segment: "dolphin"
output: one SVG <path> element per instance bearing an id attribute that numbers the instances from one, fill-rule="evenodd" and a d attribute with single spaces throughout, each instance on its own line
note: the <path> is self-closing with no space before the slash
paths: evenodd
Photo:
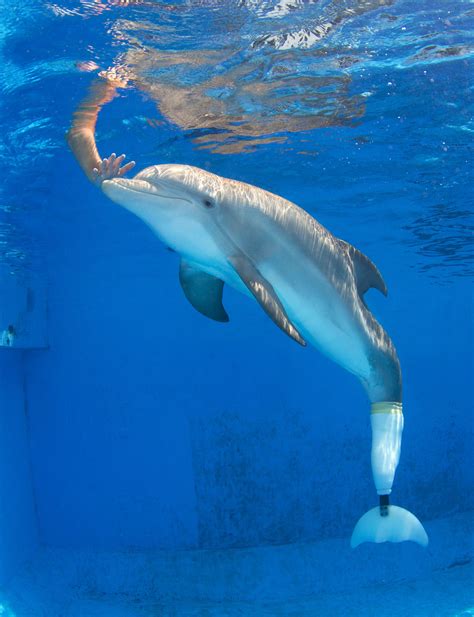
<path id="1" fill-rule="evenodd" d="M 372 287 L 387 296 L 387 287 L 379 271 L 370 259 L 350 244 L 334 236 L 307 212 L 284 198 L 246 183 L 224 178 L 201 169 L 187 165 L 165 164 L 146 168 L 131 179 L 120 177 L 103 180 L 101 187 L 105 195 L 143 220 L 163 242 L 181 256 L 179 277 L 184 294 L 194 308 L 207 317 L 225 323 L 229 318 L 222 301 L 224 283 L 254 299 L 281 330 L 300 345 L 315 347 L 357 377 L 365 389 L 371 404 L 372 446 L 371 456 L 373 477 L 379 498 L 379 505 L 363 515 L 355 527 L 350 543 L 354 547 L 365 541 L 382 542 L 412 540 L 426 547 L 429 539 L 420 521 L 407 510 L 390 504 L 389 499 L 400 453 L 403 424 L 401 370 L 397 354 L 391 339 L 367 307 L 363 295 Z"/>

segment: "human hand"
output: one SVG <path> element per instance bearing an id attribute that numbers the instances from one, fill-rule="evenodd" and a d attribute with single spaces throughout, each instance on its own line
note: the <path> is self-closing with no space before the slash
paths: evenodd
<path id="1" fill-rule="evenodd" d="M 125 153 L 118 157 L 117 158 L 115 153 L 111 153 L 110 157 L 102 159 L 98 168 L 94 168 L 92 172 L 93 177 L 93 181 L 97 186 L 101 186 L 102 182 L 105 180 L 122 177 L 135 166 L 135 161 L 130 161 L 122 167 L 121 165 L 125 158 Z"/>

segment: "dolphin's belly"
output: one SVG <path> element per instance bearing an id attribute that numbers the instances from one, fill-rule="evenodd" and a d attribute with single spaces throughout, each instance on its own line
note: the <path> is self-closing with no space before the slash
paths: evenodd
<path id="1" fill-rule="evenodd" d="M 305 263 L 293 264 L 289 273 L 283 264 L 269 264 L 261 266 L 262 274 L 271 282 L 289 317 L 306 341 L 316 347 L 322 352 L 347 370 L 361 377 L 369 375 L 370 367 L 366 352 L 367 346 L 357 317 L 330 282 L 314 267 L 310 267 Z"/>

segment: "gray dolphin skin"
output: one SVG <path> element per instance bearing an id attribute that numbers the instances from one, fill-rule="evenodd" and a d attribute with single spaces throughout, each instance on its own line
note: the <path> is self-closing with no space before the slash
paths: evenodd
<path id="1" fill-rule="evenodd" d="M 194 167 L 179 165 L 161 165 L 147 168 L 132 179 L 116 179 L 104 181 L 102 187 L 106 195 L 141 218 L 163 242 L 182 256 L 180 276 L 185 294 L 197 310 L 214 319 L 224 321 L 228 319 L 222 304 L 222 283 L 254 297 L 277 325 L 300 344 L 310 343 L 360 379 L 372 402 L 391 400 L 401 402 L 401 372 L 396 352 L 391 340 L 364 304 L 363 295 L 372 286 L 387 295 L 386 286 L 378 270 L 370 260 L 352 246 L 334 236 L 305 211 L 285 199 L 248 184 L 226 179 Z"/>
<path id="2" fill-rule="evenodd" d="M 372 404 L 372 469 L 381 504 L 361 517 L 350 543 L 412 540 L 425 546 L 429 540 L 417 517 L 403 509 L 387 504 L 399 456 L 403 423 L 401 370 L 396 351 L 389 337 L 366 306 L 363 296 L 368 289 L 375 288 L 386 296 L 387 288 L 378 269 L 366 256 L 346 242 L 335 237 L 304 210 L 279 196 L 245 183 L 223 178 L 198 168 L 184 165 L 157 165 L 144 170 L 131 179 L 117 178 L 102 181 L 102 190 L 111 199 L 142 219 L 165 244 L 181 255 L 180 280 L 185 296 L 196 309 L 211 319 L 224 322 L 229 319 L 222 303 L 224 283 L 254 298 L 276 325 L 300 345 L 312 345 L 359 378 Z"/>

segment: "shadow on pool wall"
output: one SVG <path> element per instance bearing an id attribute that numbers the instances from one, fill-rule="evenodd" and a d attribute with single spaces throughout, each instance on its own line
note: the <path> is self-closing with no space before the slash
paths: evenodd
<path id="1" fill-rule="evenodd" d="M 37 522 L 36 518 L 28 441 L 28 433 L 24 391 L 24 373 L 23 368 L 24 352 L 20 350 L 0 349 L 0 374 L 2 378 L 0 392 L 0 566 L 0 585 L 10 578 L 20 565 L 31 556 L 38 546 Z"/>
<path id="2" fill-rule="evenodd" d="M 179 288 L 177 255 L 168 252 L 141 222 L 111 203 L 80 180 L 71 160 L 65 171 L 82 190 L 68 196 L 67 217 L 54 205 L 61 220 L 51 228 L 49 311 L 49 351 L 29 352 L 26 359 L 31 458 L 40 538 L 43 544 L 62 547 L 127 548 L 220 548 L 310 541 L 332 537 L 348 538 L 356 521 L 376 500 L 370 469 L 369 404 L 357 380 L 312 349 L 301 349 L 276 329 L 256 304 L 228 289 L 224 300 L 232 321 L 224 326 L 207 320 L 190 308 Z M 388 255 L 381 248 L 372 256 L 383 272 L 391 291 L 388 300 L 371 296 L 368 301 L 396 342 L 404 369 L 406 427 L 393 500 L 426 521 L 472 508 L 472 465 L 468 385 L 471 334 L 466 292 L 462 281 L 447 289 L 430 285 L 398 255 Z M 51 204 L 63 203 L 65 195 L 55 195 Z"/>

